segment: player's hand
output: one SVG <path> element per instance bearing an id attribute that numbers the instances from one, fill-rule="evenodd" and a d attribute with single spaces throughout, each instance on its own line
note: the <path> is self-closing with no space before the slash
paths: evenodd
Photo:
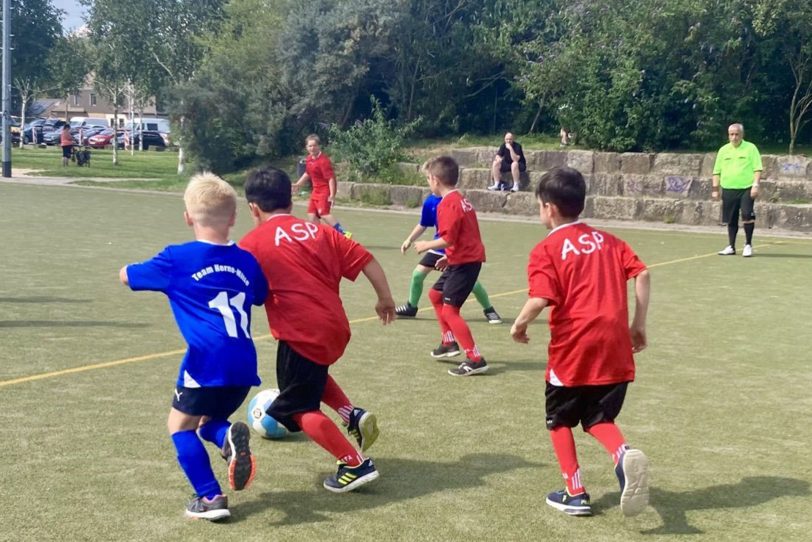
<path id="1" fill-rule="evenodd" d="M 520 343 L 527 344 L 530 340 L 527 334 L 527 325 L 518 325 L 515 323 L 511 326 L 510 334 L 514 341 Z"/>
<path id="2" fill-rule="evenodd" d="M 379 299 L 375 306 L 375 310 L 379 318 L 382 322 L 384 326 L 391 323 L 396 319 L 395 308 L 395 303 L 392 297 Z"/>
<path id="3" fill-rule="evenodd" d="M 429 242 L 427 241 L 419 241 L 414 244 L 414 247 L 417 253 L 420 254 L 427 251 L 428 247 L 427 246 Z"/>
<path id="4" fill-rule="evenodd" d="M 442 256 L 435 264 L 435 269 L 439 271 L 444 271 L 448 266 L 448 260 L 447 256 Z"/>
<path id="5" fill-rule="evenodd" d="M 327 200 L 331 205 L 334 204 L 335 199 L 335 195 L 331 195 L 329 196 L 328 196 Z"/>
<path id="6" fill-rule="evenodd" d="M 412 243 L 413 242 L 407 239 L 402 244 L 400 248 L 401 254 L 405 254 L 407 250 L 411 247 Z"/>
<path id="7" fill-rule="evenodd" d="M 754 184 L 751 188 L 750 193 L 751 198 L 756 199 L 758 199 L 757 198 L 759 194 L 759 186 L 758 186 Z"/>
<path id="8" fill-rule="evenodd" d="M 630 333 L 633 353 L 639 353 L 647 347 L 647 341 L 646 332 L 644 328 L 639 328 L 632 326 L 630 329 Z"/>

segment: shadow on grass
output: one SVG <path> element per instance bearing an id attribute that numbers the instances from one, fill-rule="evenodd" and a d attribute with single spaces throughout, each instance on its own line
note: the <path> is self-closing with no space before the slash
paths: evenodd
<path id="1" fill-rule="evenodd" d="M 85 327 L 100 327 L 123 328 L 142 328 L 149 327 L 150 324 L 141 323 L 98 321 L 66 321 L 44 320 L 23 320 L 21 321 L 0 321 L 0 328 L 50 327 L 51 328 L 76 327 L 82 328 Z"/>
<path id="2" fill-rule="evenodd" d="M 30 296 L 28 297 L 0 297 L 0 303 L 88 303 L 92 301 L 91 299 L 75 299 L 58 297 L 42 296 Z"/>
<path id="3" fill-rule="evenodd" d="M 756 506 L 777 498 L 795 496 L 810 496 L 810 485 L 806 480 L 769 476 L 757 477 L 746 477 L 736 484 L 719 485 L 686 492 L 673 492 L 651 487 L 651 505 L 660 516 L 663 524 L 657 528 L 643 531 L 642 534 L 652 535 L 671 534 L 704 534 L 702 530 L 688 523 L 687 512 L 697 510 L 740 508 Z M 596 512 L 619 505 L 619 492 L 605 494 L 597 501 L 592 502 Z"/>
<path id="4" fill-rule="evenodd" d="M 485 485 L 485 478 L 494 474 L 527 468 L 537 468 L 544 465 L 529 462 L 517 456 L 489 454 L 468 454 L 455 463 L 426 461 L 397 458 L 381 458 L 375 461 L 382 475 L 377 481 L 351 494 L 342 495 L 330 493 L 321 487 L 321 480 L 332 473 L 322 473 L 317 481 L 318 489 L 310 491 L 292 491 L 270 492 L 257 496 L 256 500 L 232 507 L 232 522 L 244 521 L 248 516 L 270 509 L 279 510 L 284 517 L 271 525 L 294 525 L 330 521 L 330 515 L 369 509 L 445 491 L 475 488 Z"/>

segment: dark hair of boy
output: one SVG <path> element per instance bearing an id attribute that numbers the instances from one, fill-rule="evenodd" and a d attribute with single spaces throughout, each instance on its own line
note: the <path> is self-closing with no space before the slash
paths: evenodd
<path id="1" fill-rule="evenodd" d="M 459 178 L 459 167 L 457 163 L 452 157 L 446 156 L 439 156 L 428 161 L 425 166 L 426 173 L 437 178 L 439 182 L 445 186 L 456 186 Z"/>
<path id="2" fill-rule="evenodd" d="M 292 204 L 291 185 L 290 179 L 284 171 L 271 167 L 267 167 L 252 171 L 248 176 L 244 188 L 247 201 L 255 204 L 264 212 L 269 213 L 281 209 L 285 210 L 290 208 Z"/>
<path id="3" fill-rule="evenodd" d="M 565 167 L 551 169 L 543 175 L 536 189 L 536 197 L 543 202 L 553 204 L 557 206 L 561 215 L 567 218 L 577 218 L 584 209 L 586 193 L 586 183 L 581 173 L 573 168 Z"/>

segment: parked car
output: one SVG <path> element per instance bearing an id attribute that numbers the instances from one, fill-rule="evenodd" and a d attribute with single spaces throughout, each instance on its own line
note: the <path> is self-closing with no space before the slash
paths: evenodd
<path id="1" fill-rule="evenodd" d="M 100 149 L 113 144 L 113 140 L 115 132 L 111 127 L 87 138 L 87 145 L 93 148 Z"/>
<path id="2" fill-rule="evenodd" d="M 42 143 L 49 145 L 54 145 L 55 143 L 54 138 L 52 134 L 56 133 L 57 140 L 58 138 L 59 132 L 66 122 L 60 119 L 55 119 L 47 119 L 42 126 L 43 135 L 43 139 Z"/>
<path id="3" fill-rule="evenodd" d="M 166 148 L 167 144 L 162 134 L 156 131 L 145 131 L 136 133 L 132 140 L 132 144 L 135 149 L 139 149 L 141 137 L 143 136 L 143 149 L 147 150 L 151 147 L 157 148 L 162 150 Z M 119 148 L 125 148 L 125 143 L 129 143 L 130 139 L 130 132 L 122 132 L 117 139 Z"/>
<path id="4" fill-rule="evenodd" d="M 37 144 L 42 143 L 43 133 L 43 126 L 47 120 L 43 118 L 36 118 L 25 124 L 22 135 L 24 144 L 35 143 Z"/>

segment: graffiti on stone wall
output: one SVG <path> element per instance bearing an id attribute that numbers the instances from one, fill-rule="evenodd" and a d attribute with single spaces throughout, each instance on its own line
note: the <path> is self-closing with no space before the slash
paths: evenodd
<path id="1" fill-rule="evenodd" d="M 686 196 L 692 184 L 692 177 L 672 176 L 665 176 L 666 194 L 671 195 L 679 195 Z"/>
<path id="2" fill-rule="evenodd" d="M 795 176 L 804 175 L 806 172 L 806 165 L 795 162 L 785 162 L 780 165 L 780 169 L 782 174 Z"/>
<path id="3" fill-rule="evenodd" d="M 626 179 L 624 183 L 624 193 L 628 195 L 639 195 L 644 193 L 645 186 L 643 181 L 635 179 Z"/>

